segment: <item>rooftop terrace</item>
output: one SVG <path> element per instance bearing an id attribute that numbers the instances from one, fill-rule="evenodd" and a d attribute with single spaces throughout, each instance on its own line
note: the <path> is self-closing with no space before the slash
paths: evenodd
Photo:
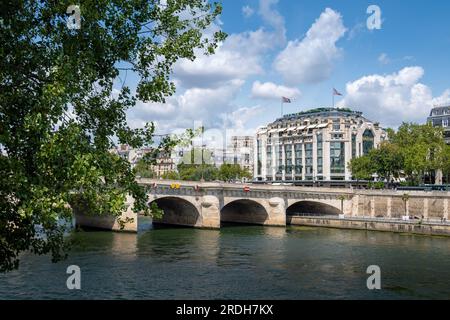
<path id="1" fill-rule="evenodd" d="M 358 117 L 362 116 L 362 112 L 352 110 L 348 108 L 335 108 L 323 107 L 321 108 L 317 108 L 295 113 L 284 115 L 283 117 L 276 120 L 277 121 L 293 120 L 313 116 L 320 116 L 327 117 L 336 116 L 349 115 Z"/>

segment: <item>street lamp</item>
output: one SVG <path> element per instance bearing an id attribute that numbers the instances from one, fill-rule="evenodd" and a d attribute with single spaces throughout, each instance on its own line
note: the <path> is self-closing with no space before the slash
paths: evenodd
<path id="1" fill-rule="evenodd" d="M 204 182 L 204 148 L 207 146 L 203 144 L 203 142 L 202 143 L 202 148 L 201 155 L 202 159 L 201 168 L 201 182 Z M 203 136 L 202 135 L 202 139 L 203 141 Z"/>
<path id="2" fill-rule="evenodd" d="M 204 182 L 204 147 L 205 149 L 204 140 L 204 134 L 205 130 L 204 126 L 202 126 L 200 127 L 201 139 L 202 148 L 201 155 L 202 158 L 201 163 L 201 182 Z"/>

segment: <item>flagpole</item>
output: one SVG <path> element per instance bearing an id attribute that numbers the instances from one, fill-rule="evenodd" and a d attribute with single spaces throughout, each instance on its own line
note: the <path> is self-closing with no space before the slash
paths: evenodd
<path id="1" fill-rule="evenodd" d="M 332 107 L 334 110 L 334 106 L 335 104 L 334 99 L 335 95 L 334 94 L 334 90 L 332 93 Z"/>

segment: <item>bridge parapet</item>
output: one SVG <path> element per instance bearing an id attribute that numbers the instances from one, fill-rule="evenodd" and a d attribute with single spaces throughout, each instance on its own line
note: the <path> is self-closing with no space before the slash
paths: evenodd
<path id="1" fill-rule="evenodd" d="M 286 226 L 286 215 L 309 213 L 331 215 L 343 214 L 348 217 L 397 218 L 406 215 L 417 216 L 433 220 L 448 219 L 450 192 L 397 191 L 393 190 L 369 190 L 299 187 L 286 185 L 276 186 L 271 185 L 235 184 L 216 182 L 203 182 L 139 179 L 138 183 L 146 188 L 149 202 L 156 202 L 165 212 L 163 219 L 155 222 L 204 228 L 220 228 L 221 222 L 235 222 L 279 226 Z M 126 229 L 131 230 L 137 229 L 137 223 L 130 223 Z M 130 218 L 133 213 L 129 207 L 124 216 Z M 405 203 L 404 193 L 409 194 Z M 89 224 L 87 220 L 83 218 L 83 224 Z"/>

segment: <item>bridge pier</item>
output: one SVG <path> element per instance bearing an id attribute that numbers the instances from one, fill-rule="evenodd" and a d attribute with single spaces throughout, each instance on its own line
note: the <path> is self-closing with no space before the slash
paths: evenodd
<path id="1" fill-rule="evenodd" d="M 88 215 L 84 214 L 82 208 L 73 208 L 75 219 L 75 223 L 77 227 L 84 228 L 89 228 L 103 230 L 119 231 L 130 232 L 138 232 L 138 217 L 136 213 L 132 210 L 134 203 L 134 199 L 129 195 L 126 200 L 126 209 L 121 216 L 117 218 L 113 216 L 102 216 Z"/>
<path id="2" fill-rule="evenodd" d="M 269 217 L 266 222 L 265 225 L 274 226 L 286 226 L 286 207 L 284 199 L 280 198 L 271 198 L 268 202 L 269 206 L 268 215 Z"/>
<path id="3" fill-rule="evenodd" d="M 201 206 L 201 228 L 209 228 L 216 229 L 220 228 L 220 202 L 218 198 L 214 196 L 204 196 Z"/>

